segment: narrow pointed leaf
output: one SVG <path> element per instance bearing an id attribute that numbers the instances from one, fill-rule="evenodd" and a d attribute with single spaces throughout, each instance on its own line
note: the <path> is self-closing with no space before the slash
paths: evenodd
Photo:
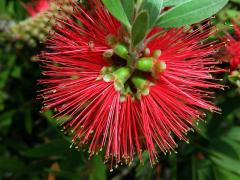
<path id="1" fill-rule="evenodd" d="M 230 1 L 240 4 L 240 0 L 230 0 Z"/>
<path id="2" fill-rule="evenodd" d="M 216 167 L 213 168 L 214 171 L 215 179 L 220 180 L 239 180 L 239 176 L 238 175 L 233 173 L 230 171 L 226 170 L 222 168 Z"/>
<path id="3" fill-rule="evenodd" d="M 132 22 L 134 13 L 134 2 L 135 4 L 134 0 L 121 0 L 123 8 L 127 16 L 129 21 Z"/>
<path id="4" fill-rule="evenodd" d="M 138 43 L 142 41 L 145 36 L 148 29 L 149 20 L 147 19 L 149 19 L 148 14 L 146 11 L 143 11 L 143 12 L 139 14 L 139 15 L 135 21 L 132 28 L 132 41 L 134 46 L 138 44 Z"/>
<path id="5" fill-rule="evenodd" d="M 65 140 L 61 139 L 57 139 L 47 144 L 42 144 L 39 146 L 29 149 L 22 154 L 26 156 L 28 157 L 39 158 L 41 158 L 51 156 L 55 156 L 60 155 L 64 152 L 66 151 L 69 146 L 69 142 Z"/>
<path id="6" fill-rule="evenodd" d="M 173 8 L 162 15 L 157 24 L 160 26 L 169 27 L 177 26 L 178 27 L 184 25 L 196 23 L 210 17 L 215 14 L 227 4 L 228 0 L 200 0 L 202 1 L 196 0 L 191 0 L 181 4 Z"/>
<path id="7" fill-rule="evenodd" d="M 156 22 L 158 17 L 160 14 L 163 4 L 163 0 L 145 0 L 142 6 L 142 9 L 147 11 L 149 15 L 149 26 L 152 27 L 155 23 Z"/>
<path id="8" fill-rule="evenodd" d="M 106 177 L 107 173 L 106 175 L 107 170 L 106 166 L 103 162 L 100 156 L 95 156 L 93 160 L 92 161 L 91 171 L 95 173 L 91 173 L 89 179 L 90 180 L 105 180 L 108 178 Z"/>
<path id="9" fill-rule="evenodd" d="M 102 1 L 111 14 L 116 18 L 123 24 L 127 27 L 130 27 L 130 23 L 126 14 L 122 5 L 121 0 L 102 0 Z"/>
<path id="10" fill-rule="evenodd" d="M 163 3 L 163 5 L 164 7 L 169 6 L 174 6 L 180 4 L 185 3 L 189 1 L 192 1 L 190 0 L 164 0 Z"/>
<path id="11" fill-rule="evenodd" d="M 211 152 L 212 156 L 210 156 L 211 161 L 220 167 L 224 168 L 225 169 L 235 173 L 239 175 L 240 175 L 240 162 L 238 161 L 237 160 L 225 155 L 225 154 L 215 152 Z"/>
<path id="12" fill-rule="evenodd" d="M 238 141 L 240 141 L 240 126 L 235 126 L 233 127 L 229 130 L 225 136 L 230 139 Z"/>

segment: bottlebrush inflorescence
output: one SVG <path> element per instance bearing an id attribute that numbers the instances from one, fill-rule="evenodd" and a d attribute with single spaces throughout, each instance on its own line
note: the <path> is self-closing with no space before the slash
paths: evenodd
<path id="1" fill-rule="evenodd" d="M 174 137 L 187 141 L 186 133 L 192 129 L 196 120 L 200 120 L 204 115 L 201 109 L 213 111 L 220 111 L 211 103 L 213 93 L 209 88 L 221 88 L 222 86 L 214 82 L 215 78 L 209 74 L 222 71 L 216 67 L 217 63 L 211 56 L 222 45 L 205 41 L 212 32 L 207 21 L 196 26 L 166 29 L 159 27 L 150 28 L 146 36 L 134 47 L 132 40 L 132 34 L 106 10 L 100 1 L 94 1 L 87 8 L 79 3 L 73 3 L 74 13 L 64 20 L 58 18 L 58 24 L 55 35 L 47 42 L 48 50 L 42 53 L 41 57 L 44 69 L 43 75 L 49 76 L 39 82 L 46 87 L 41 94 L 44 100 L 43 110 L 55 109 L 57 121 L 65 131 L 73 135 L 73 142 L 78 149 L 85 144 L 89 149 L 90 157 L 103 149 L 105 153 L 105 160 L 117 164 L 124 159 L 127 164 L 131 163 L 135 154 L 142 160 L 142 151 L 148 151 L 151 163 L 155 163 L 158 158 L 158 149 L 165 153 L 172 150 L 177 146 Z"/>
<path id="2" fill-rule="evenodd" d="M 33 2 L 28 4 L 23 4 L 23 6 L 27 11 L 30 16 L 26 19 L 17 23 L 11 25 L 7 34 L 9 38 L 12 41 L 21 41 L 25 42 L 30 46 L 31 46 L 35 47 L 38 42 L 44 42 L 49 34 L 49 33 L 53 32 L 53 27 L 56 23 L 55 18 L 61 18 L 72 12 L 72 8 L 70 5 L 69 0 L 39 0 L 35 1 L 31 1 Z"/>

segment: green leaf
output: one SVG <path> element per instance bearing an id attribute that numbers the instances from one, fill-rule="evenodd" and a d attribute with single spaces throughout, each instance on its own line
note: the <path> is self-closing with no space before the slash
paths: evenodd
<path id="1" fill-rule="evenodd" d="M 225 154 L 220 153 L 211 151 L 210 160 L 211 158 L 212 162 L 219 166 L 237 174 L 240 175 L 240 161 L 238 161 L 225 155 Z"/>
<path id="2" fill-rule="evenodd" d="M 43 144 L 37 147 L 29 149 L 23 153 L 24 155 L 28 157 L 41 158 L 51 156 L 55 156 L 60 155 L 64 152 L 68 150 L 69 142 L 65 141 L 67 140 L 60 139 L 59 140 L 55 140 L 47 144 Z"/>
<path id="3" fill-rule="evenodd" d="M 4 173 L 8 172 L 6 173 L 13 173 L 17 172 L 19 173 L 25 168 L 25 164 L 21 161 L 17 159 L 10 158 L 0 157 L 0 172 Z"/>
<path id="4" fill-rule="evenodd" d="M 226 134 L 225 137 L 227 137 L 233 140 L 240 141 L 240 126 L 234 126 L 236 127 L 232 127 Z"/>
<path id="5" fill-rule="evenodd" d="M 199 22 L 215 14 L 227 4 L 228 0 L 200 0 L 202 1 L 196 0 L 191 0 L 177 6 L 168 11 L 162 15 L 158 21 L 158 25 L 160 26 L 169 27 L 177 26 L 177 27 L 189 24 L 191 24 Z"/>
<path id="6" fill-rule="evenodd" d="M 235 159 L 239 159 L 240 157 L 240 144 L 235 141 L 232 140 L 225 137 L 221 137 L 223 138 L 216 138 L 210 141 L 210 144 L 209 149 L 211 149 L 218 152 L 226 155 L 230 157 Z"/>
<path id="7" fill-rule="evenodd" d="M 192 1 L 190 0 L 165 0 L 164 2 L 163 0 L 163 5 L 164 7 L 169 6 L 174 6 L 179 4 L 184 3 L 188 1 Z"/>
<path id="8" fill-rule="evenodd" d="M 12 123 L 12 119 L 15 113 L 15 110 L 9 110 L 11 111 L 7 111 L 1 114 L 0 115 L 0 127 L 1 133 L 5 133 L 3 134 L 7 133 L 7 132 L 9 128 Z"/>
<path id="9" fill-rule="evenodd" d="M 234 2 L 240 4 L 240 0 L 231 0 L 229 1 Z"/>
<path id="10" fill-rule="evenodd" d="M 216 167 L 213 168 L 214 175 L 216 180 L 239 180 L 239 176 L 229 171 L 222 168 Z"/>
<path id="11" fill-rule="evenodd" d="M 6 4 L 5 0 L 1 0 L 0 3 L 0 11 L 1 15 L 5 13 Z"/>
<path id="12" fill-rule="evenodd" d="M 90 178 L 88 179 L 93 180 L 105 180 L 107 179 L 106 172 L 107 169 L 100 156 L 95 156 L 92 162 L 91 172 L 90 174 Z"/>
<path id="13" fill-rule="evenodd" d="M 29 135 L 30 134 L 32 133 L 32 129 L 33 125 L 32 124 L 32 119 L 31 112 L 28 108 L 24 113 L 25 113 L 24 122 L 25 128 Z"/>
<path id="14" fill-rule="evenodd" d="M 20 78 L 21 76 L 22 70 L 20 66 L 15 66 L 12 71 L 11 73 L 12 77 L 16 78 Z"/>
<path id="15" fill-rule="evenodd" d="M 116 18 L 123 24 L 128 28 L 131 26 L 127 16 L 122 5 L 121 0 L 102 0 L 102 1 L 111 14 Z"/>
<path id="16" fill-rule="evenodd" d="M 145 0 L 142 6 L 142 9 L 147 11 L 149 15 L 149 27 L 152 27 L 155 23 L 156 22 L 158 17 L 160 14 L 163 4 L 163 0 Z"/>
<path id="17" fill-rule="evenodd" d="M 210 139 L 209 138 L 207 134 L 207 132 L 208 128 L 207 130 L 208 127 L 206 123 L 200 123 L 196 122 L 196 126 L 198 127 L 196 131 L 198 132 L 196 133 L 198 133 L 203 137 L 206 139 Z"/>
<path id="18" fill-rule="evenodd" d="M 7 58 L 7 63 L 4 69 L 2 71 L 1 69 L 0 80 L 0 88 L 3 88 L 6 84 L 8 82 L 11 71 L 12 66 L 13 67 L 16 60 L 16 56 L 11 54 L 11 55 L 8 56 L 10 57 L 4 57 Z M 1 58 L 3 58 L 2 56 Z"/>
<path id="19" fill-rule="evenodd" d="M 133 21 L 134 9 L 134 2 L 135 4 L 134 0 L 121 0 L 122 5 L 125 12 L 127 16 L 129 21 L 131 22 Z"/>
<path id="20" fill-rule="evenodd" d="M 234 151 L 237 155 L 239 160 L 240 160 L 240 143 L 236 141 L 229 139 L 225 137 L 223 138 L 222 138 L 224 142 L 230 146 Z"/>
<path id="21" fill-rule="evenodd" d="M 150 164 L 151 163 L 147 163 L 149 162 L 149 156 L 147 152 L 143 152 L 142 157 L 143 157 L 143 161 L 144 165 L 143 165 L 139 163 L 137 167 L 136 168 L 135 179 L 140 180 L 150 180 L 153 173 L 154 173 L 153 169 Z"/>
<path id="22" fill-rule="evenodd" d="M 138 43 L 142 41 L 146 34 L 148 29 L 149 20 L 148 13 L 145 11 L 144 11 L 140 13 L 136 19 L 133 25 L 132 30 L 132 41 L 134 46 L 138 44 Z"/>
<path id="23" fill-rule="evenodd" d="M 227 11 L 226 9 L 226 15 L 230 18 L 234 18 L 238 16 L 239 16 L 239 11 L 237 10 L 232 9 L 228 9 Z"/>
<path id="24" fill-rule="evenodd" d="M 10 1 L 7 7 L 7 12 L 8 10 L 9 14 L 13 15 L 15 11 L 14 10 L 14 2 Z"/>
<path id="25" fill-rule="evenodd" d="M 200 180 L 213 179 L 213 175 L 211 166 L 212 164 L 212 162 L 210 160 L 206 159 L 201 160 L 197 159 L 193 156 L 192 159 L 192 180 Z"/>

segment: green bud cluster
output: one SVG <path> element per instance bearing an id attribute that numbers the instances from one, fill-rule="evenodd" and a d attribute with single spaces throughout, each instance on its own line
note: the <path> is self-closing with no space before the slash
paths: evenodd
<path id="1" fill-rule="evenodd" d="M 142 56 L 138 57 L 135 61 L 130 54 L 128 48 L 125 44 L 121 43 L 111 43 L 112 49 L 107 51 L 103 53 L 103 56 L 112 62 L 112 66 L 103 68 L 98 79 L 102 79 L 107 82 L 114 82 L 114 86 L 117 91 L 121 92 L 121 101 L 124 101 L 126 99 L 126 95 L 130 95 L 134 98 L 140 99 L 141 96 L 148 95 L 150 91 L 150 86 L 154 85 L 154 79 L 157 78 L 157 75 L 164 72 L 166 68 L 166 63 L 162 61 L 158 60 L 158 59 L 161 54 L 161 50 L 156 50 L 151 54 L 149 49 L 147 48 L 143 51 Z M 111 42 L 115 42 L 114 38 L 110 37 Z M 150 74 L 150 79 L 149 77 Z"/>
<path id="2" fill-rule="evenodd" d="M 12 41 L 22 41 L 28 44 L 29 46 L 34 47 L 36 46 L 38 42 L 44 42 L 49 34 L 49 33 L 53 33 L 53 27 L 56 23 L 56 19 L 54 18 L 59 18 L 64 17 L 64 15 L 71 13 L 73 10 L 68 0 L 59 0 L 57 3 L 61 4 L 61 8 L 55 3 L 51 1 L 49 9 L 42 12 L 40 12 L 36 15 L 14 24 L 10 26 L 9 30 L 7 34 L 8 38 Z"/>

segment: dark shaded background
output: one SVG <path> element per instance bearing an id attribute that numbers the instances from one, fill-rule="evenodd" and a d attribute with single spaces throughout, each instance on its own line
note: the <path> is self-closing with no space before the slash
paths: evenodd
<path id="1" fill-rule="evenodd" d="M 40 88 L 37 84 L 37 80 L 41 78 L 40 68 L 34 57 L 44 46 L 39 42 L 34 48 L 22 41 L 10 42 L 5 37 L 2 32 L 12 23 L 17 23 L 24 20 L 28 16 L 18 0 L 0 0 L 0 179 L 15 179 L 34 180 L 47 179 L 51 180 L 58 179 L 86 179 L 97 180 L 112 179 L 116 180 L 125 179 L 155 179 L 206 180 L 210 179 L 227 180 L 240 180 L 240 88 L 235 84 L 229 81 L 228 74 L 222 74 L 220 78 L 225 79 L 221 82 L 229 87 L 225 91 L 219 90 L 217 94 L 216 104 L 222 109 L 222 114 L 208 113 L 206 118 L 207 124 L 202 123 L 198 126 L 201 131 L 189 134 L 190 144 L 179 142 L 178 154 L 169 154 L 165 156 L 161 154 L 160 162 L 152 168 L 149 164 L 147 154 L 144 154 L 145 165 L 140 165 L 136 159 L 131 166 L 122 166 L 110 173 L 108 165 L 103 164 L 101 155 L 96 156 L 92 159 L 88 161 L 88 153 L 83 151 L 78 151 L 73 148 L 69 148 L 71 139 L 62 133 L 51 117 L 52 113 L 51 111 L 40 113 L 41 105 L 41 101 L 36 99 L 37 92 Z M 213 21 L 220 27 L 233 32 L 229 26 L 229 18 L 236 18 L 240 17 L 240 0 L 234 0 L 225 7 L 216 17 Z M 224 68 L 229 64 L 222 64 Z"/>

